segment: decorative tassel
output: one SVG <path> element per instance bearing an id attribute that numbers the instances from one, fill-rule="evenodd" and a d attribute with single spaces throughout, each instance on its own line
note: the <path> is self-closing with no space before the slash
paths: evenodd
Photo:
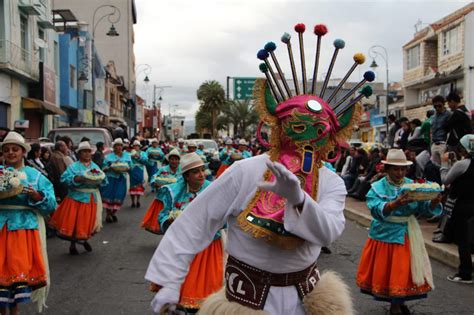
<path id="1" fill-rule="evenodd" d="M 278 90 L 281 97 L 281 100 L 285 100 L 286 98 L 282 88 L 275 74 L 271 65 L 268 61 L 269 54 L 265 49 L 261 49 L 258 53 L 257 56 L 260 60 L 264 61 L 269 71 Z"/>
<path id="2" fill-rule="evenodd" d="M 274 52 L 276 48 L 276 44 L 273 42 L 268 42 L 264 47 L 264 48 L 270 55 L 276 67 L 285 89 L 287 93 L 288 97 L 292 97 L 292 94 L 287 82 L 284 76 L 284 74 L 274 53 Z"/>
<path id="3" fill-rule="evenodd" d="M 353 57 L 354 63 L 347 73 L 344 77 L 330 96 L 326 101 L 328 105 L 336 95 L 338 91 L 339 91 L 358 65 L 362 64 L 365 62 L 365 58 L 364 54 L 360 53 L 356 53 Z"/>
<path id="4" fill-rule="evenodd" d="M 337 103 L 333 109 L 335 113 L 336 111 L 336 109 L 340 106 L 364 84 L 367 82 L 371 82 L 375 79 L 375 75 L 374 72 L 370 71 L 366 71 L 364 74 L 364 79 L 362 80 L 353 88 L 340 100 Z"/>
<path id="5" fill-rule="evenodd" d="M 262 73 L 264 73 L 267 79 L 267 83 L 270 88 L 271 91 L 273 96 L 277 102 L 280 102 L 281 100 L 278 95 L 274 85 L 273 84 L 270 76 L 268 73 L 268 68 L 266 64 L 265 63 L 261 63 L 259 66 L 260 69 Z"/>
<path id="6" fill-rule="evenodd" d="M 345 46 L 345 42 L 341 39 L 336 39 L 333 44 L 334 44 L 335 49 L 329 66 L 326 77 L 325 78 L 320 95 L 320 98 L 323 98 L 329 81 L 332 72 L 337 56 L 339 50 L 344 48 Z"/>
<path id="7" fill-rule="evenodd" d="M 305 31 L 305 25 L 302 23 L 295 25 L 294 30 L 298 33 L 299 37 L 300 50 L 301 68 L 302 72 L 303 90 L 303 94 L 307 94 L 307 84 L 306 71 L 305 60 L 304 49 L 303 34 Z"/>
<path id="8" fill-rule="evenodd" d="M 371 96 L 373 92 L 371 87 L 370 86 L 366 86 L 360 91 L 359 92 L 360 94 L 349 102 L 348 104 L 339 110 L 340 111 L 335 112 L 338 117 L 342 116 L 348 110 L 353 106 L 359 102 L 363 97 L 366 97 L 367 98 Z"/>
<path id="9" fill-rule="evenodd" d="M 319 24 L 314 27 L 314 34 L 317 35 L 317 43 L 315 61 L 314 69 L 313 73 L 313 77 L 311 94 L 316 94 L 317 75 L 319 63 L 320 51 L 321 42 L 322 36 L 324 36 L 328 31 L 327 27 L 323 24 Z"/>

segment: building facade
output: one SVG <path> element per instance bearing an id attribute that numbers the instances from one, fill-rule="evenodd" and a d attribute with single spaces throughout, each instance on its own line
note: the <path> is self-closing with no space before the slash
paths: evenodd
<path id="1" fill-rule="evenodd" d="M 0 127 L 15 128 L 15 121 L 19 128 L 29 126 L 24 132 L 27 138 L 36 138 L 46 135 L 47 131 L 54 126 L 54 116 L 66 114 L 59 107 L 59 47 L 58 38 L 53 28 L 51 9 L 51 1 L 47 0 L 42 1 L 22 0 L 0 0 Z"/>
<path id="2" fill-rule="evenodd" d="M 432 97 L 439 95 L 446 96 L 452 91 L 457 91 L 462 97 L 462 101 L 470 110 L 474 110 L 474 2 L 464 7 L 418 31 L 410 41 L 403 46 L 404 68 L 403 83 L 405 91 L 405 115 L 410 119 L 416 118 L 424 119 L 427 110 L 432 109 L 431 102 Z"/>

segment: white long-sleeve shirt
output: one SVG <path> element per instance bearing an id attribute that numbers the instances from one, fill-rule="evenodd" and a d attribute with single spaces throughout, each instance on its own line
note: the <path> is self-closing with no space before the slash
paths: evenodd
<path id="1" fill-rule="evenodd" d="M 186 210 L 171 226 L 161 241 L 150 262 L 145 278 L 152 282 L 171 289 L 179 290 L 188 270 L 190 264 L 195 255 L 206 248 L 212 241 L 215 234 L 227 222 L 228 227 L 227 252 L 247 264 L 274 273 L 288 273 L 303 270 L 316 261 L 320 253 L 321 246 L 329 245 L 342 234 L 345 222 L 343 211 L 345 203 L 346 190 L 343 181 L 338 175 L 324 167 L 319 170 L 319 187 L 316 202 L 307 194 L 300 215 L 292 205 L 287 205 L 284 216 L 284 225 L 286 230 L 306 240 L 301 246 L 292 250 L 284 250 L 261 239 L 257 239 L 241 230 L 237 223 L 237 217 L 247 206 L 257 189 L 257 183 L 261 181 L 267 168 L 265 163 L 269 160 L 268 155 L 261 155 L 237 162 L 189 204 Z"/>

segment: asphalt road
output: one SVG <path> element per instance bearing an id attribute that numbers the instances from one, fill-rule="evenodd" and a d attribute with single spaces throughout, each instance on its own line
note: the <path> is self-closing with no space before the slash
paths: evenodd
<path id="1" fill-rule="evenodd" d="M 119 222 L 105 225 L 104 229 L 90 240 L 94 252 L 88 253 L 79 245 L 80 256 L 72 256 L 68 254 L 69 243 L 56 238 L 49 240 L 48 247 L 52 284 L 45 314 L 151 314 L 149 304 L 153 296 L 148 290 L 148 284 L 143 278 L 150 259 L 161 237 L 146 232 L 139 227 L 147 206 L 151 203 L 153 196 L 149 194 L 142 202 L 142 209 L 130 208 L 130 199 L 126 200 L 125 206 L 118 214 Z M 344 234 L 331 248 L 333 253 L 329 255 L 322 254 L 318 263 L 321 270 L 332 269 L 340 272 L 352 289 L 355 305 L 359 314 L 387 314 L 388 304 L 374 301 L 371 297 L 361 294 L 355 284 L 355 275 L 362 248 L 367 237 L 367 230 L 351 222 L 347 222 Z M 456 271 L 432 260 L 436 289 L 425 299 L 408 303 L 414 314 L 474 314 L 474 285 L 455 284 L 447 281 L 446 276 Z M 35 314 L 33 304 L 20 307 L 23 314 Z"/>

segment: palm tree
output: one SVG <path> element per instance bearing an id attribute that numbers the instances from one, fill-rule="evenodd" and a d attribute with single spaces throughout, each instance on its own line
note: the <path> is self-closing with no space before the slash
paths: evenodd
<path id="1" fill-rule="evenodd" d="M 255 109 L 254 104 L 250 100 L 246 100 L 242 101 L 233 100 L 227 102 L 225 107 L 223 111 L 223 115 L 226 119 L 226 120 L 234 125 L 234 133 L 239 133 L 241 137 L 247 136 L 248 130 L 249 127 L 258 123 L 259 118 L 258 114 Z"/>
<path id="2" fill-rule="evenodd" d="M 211 116 L 212 135 L 213 139 L 217 137 L 217 118 L 223 107 L 225 103 L 225 92 L 221 84 L 214 80 L 206 81 L 201 85 L 197 91 L 197 97 L 200 102 L 201 100 L 202 110 L 210 112 Z"/>
<path id="3" fill-rule="evenodd" d="M 201 136 L 206 133 L 210 133 L 210 127 L 212 124 L 212 119 L 211 112 L 205 110 L 203 106 L 200 106 L 197 112 L 196 111 L 195 119 L 196 123 L 195 130 Z M 216 129 L 218 130 L 225 129 L 228 124 L 227 120 L 224 116 L 220 115 L 217 119 L 217 124 Z"/>

